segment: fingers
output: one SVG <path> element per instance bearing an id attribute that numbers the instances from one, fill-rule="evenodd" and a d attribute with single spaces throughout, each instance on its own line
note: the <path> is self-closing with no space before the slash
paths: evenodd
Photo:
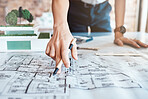
<path id="1" fill-rule="evenodd" d="M 60 63 L 61 59 L 60 49 L 58 45 L 59 44 L 55 44 L 55 48 L 56 48 L 55 52 L 55 56 L 56 66 L 56 68 L 59 63 Z"/>
<path id="2" fill-rule="evenodd" d="M 59 39 L 59 38 L 55 36 L 56 38 L 51 39 L 48 44 L 46 48 L 46 54 L 56 61 L 56 68 L 57 66 L 59 70 L 58 73 L 60 73 L 62 64 L 64 64 L 66 68 L 69 68 L 70 67 L 69 52 L 70 51 L 69 48 L 70 42 L 73 37 L 71 37 L 67 39 Z M 77 59 L 77 49 L 76 42 L 72 48 L 72 55 L 74 59 Z"/>
<path id="3" fill-rule="evenodd" d="M 123 46 L 123 42 L 119 39 L 118 39 L 114 41 L 114 43 L 120 46 Z"/>
<path id="4" fill-rule="evenodd" d="M 69 51 L 68 47 L 67 49 L 63 48 L 62 51 L 62 60 L 66 68 L 69 68 L 70 67 L 69 54 L 68 56 Z"/>
<path id="5" fill-rule="evenodd" d="M 48 43 L 47 47 L 46 48 L 46 52 L 45 50 L 46 55 L 50 56 L 51 58 L 55 60 L 55 50 L 54 46 L 52 46 Z"/>
<path id="6" fill-rule="evenodd" d="M 122 45 L 126 44 L 130 45 L 136 48 L 140 48 L 140 46 L 147 48 L 148 48 L 148 45 L 144 43 L 139 40 L 134 39 L 130 39 L 123 37 L 117 39 L 116 40 L 115 38 L 114 43 L 120 46 L 124 46 Z"/>
<path id="7" fill-rule="evenodd" d="M 58 56 L 57 55 L 55 59 L 56 63 L 56 68 L 58 68 L 59 69 L 57 73 L 60 73 L 61 67 L 62 65 L 61 58 Z"/>
<path id="8" fill-rule="evenodd" d="M 55 50 L 54 46 L 51 46 L 49 54 L 50 57 L 55 60 Z"/>
<path id="9" fill-rule="evenodd" d="M 120 39 L 122 40 L 124 44 L 127 44 L 137 48 L 140 48 L 140 46 L 147 48 L 148 46 L 147 44 L 143 43 L 139 40 L 133 39 L 135 40 L 132 39 L 124 38 Z"/>
<path id="10" fill-rule="evenodd" d="M 132 40 L 127 38 L 124 38 L 122 39 L 123 43 L 130 45 L 137 48 L 141 48 L 140 47 L 136 42 Z"/>
<path id="11" fill-rule="evenodd" d="M 147 48 L 148 46 L 148 45 L 144 43 L 139 40 L 134 39 L 133 41 L 134 41 L 140 45 L 141 46 Z"/>
<path id="12" fill-rule="evenodd" d="M 72 57 L 76 60 L 78 60 L 77 53 L 77 46 L 75 42 L 71 50 Z"/>
<path id="13" fill-rule="evenodd" d="M 48 42 L 45 53 L 47 53 L 45 54 L 49 56 L 50 51 L 50 47 Z"/>

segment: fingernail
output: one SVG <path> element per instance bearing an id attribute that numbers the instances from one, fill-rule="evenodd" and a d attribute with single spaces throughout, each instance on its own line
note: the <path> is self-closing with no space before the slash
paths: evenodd
<path id="1" fill-rule="evenodd" d="M 65 67 L 67 68 L 71 67 L 69 66 L 71 65 L 67 66 Z"/>
<path id="2" fill-rule="evenodd" d="M 140 46 L 136 46 L 139 48 L 140 48 Z"/>

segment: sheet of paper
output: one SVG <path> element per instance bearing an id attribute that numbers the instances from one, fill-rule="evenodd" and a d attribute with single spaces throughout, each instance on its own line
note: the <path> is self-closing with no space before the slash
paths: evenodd
<path id="1" fill-rule="evenodd" d="M 23 97 L 21 96 L 29 96 L 33 98 L 39 96 L 42 98 L 42 96 L 49 96 L 54 99 L 56 98 L 54 97 L 60 97 L 59 99 L 62 97 L 66 97 L 69 93 L 68 85 L 66 82 L 66 74 L 63 69 L 63 73 L 62 71 L 61 75 L 56 75 L 55 77 L 51 77 L 52 73 L 54 70 L 55 66 L 55 62 L 50 58 L 43 53 L 36 53 L 32 54 L 22 53 L 24 54 L 18 53 L 14 53 L 11 55 L 6 55 L 10 57 L 1 65 L 0 66 L 0 95 L 1 99 L 4 97 L 8 99 L 13 97 L 22 99 Z"/>
<path id="2" fill-rule="evenodd" d="M 117 46 L 112 43 L 112 38 L 106 37 L 102 37 L 98 38 L 94 38 L 94 41 L 83 44 L 79 46 L 86 47 L 96 47 L 100 46 L 98 51 L 83 50 L 79 50 L 78 53 L 79 60 L 75 61 L 70 57 L 71 65 L 69 69 L 67 69 L 62 66 L 62 73 L 52 78 L 51 75 L 54 70 L 56 64 L 53 60 L 44 54 L 44 52 L 40 52 L 12 53 L 0 53 L 0 99 L 81 99 L 95 99 L 96 97 L 100 97 L 100 99 L 147 99 L 148 95 L 148 59 L 141 54 L 147 53 L 147 50 L 138 50 L 128 46 L 120 47 Z M 138 54 L 137 56 L 131 55 L 132 56 L 126 55 L 111 55 L 107 56 L 103 55 L 101 56 L 97 56 L 96 53 L 101 53 L 124 54 Z M 104 39 L 108 39 L 108 41 L 104 41 Z"/>

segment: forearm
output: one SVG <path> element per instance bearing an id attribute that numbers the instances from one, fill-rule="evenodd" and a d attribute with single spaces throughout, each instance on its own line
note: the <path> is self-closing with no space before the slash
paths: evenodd
<path id="1" fill-rule="evenodd" d="M 125 7 L 126 3 L 125 5 L 126 1 L 127 0 L 115 0 L 115 15 L 116 27 L 120 27 L 120 26 L 124 25 L 124 21 L 125 11 Z"/>
<path id="2" fill-rule="evenodd" d="M 124 34 L 119 31 L 115 31 L 115 36 L 114 43 L 120 46 L 123 46 L 125 44 L 130 45 L 136 48 L 140 48 L 140 46 L 147 48 L 148 48 L 148 45 L 141 42 L 141 41 L 134 39 L 130 39 L 123 36 L 123 35 Z M 115 14 L 116 28 L 119 28 L 124 25 L 124 21 L 125 9 L 125 4 L 126 0 L 115 0 Z"/>
<path id="3" fill-rule="evenodd" d="M 54 26 L 67 22 L 67 15 L 69 7 L 69 0 L 53 0 L 52 3 L 52 9 L 54 20 Z"/>

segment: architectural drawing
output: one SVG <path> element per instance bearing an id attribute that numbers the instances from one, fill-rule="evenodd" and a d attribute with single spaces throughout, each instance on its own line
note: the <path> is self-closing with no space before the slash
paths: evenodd
<path id="1" fill-rule="evenodd" d="M 56 75 L 55 77 L 51 77 L 53 71 L 55 67 L 55 62 L 47 56 L 42 53 L 43 54 L 37 55 L 15 55 L 15 54 L 9 57 L 0 67 L 0 97 L 3 96 L 10 96 L 9 98 L 16 95 L 16 96 L 21 95 L 30 95 L 34 96 L 40 94 L 42 97 L 42 95 L 49 96 L 54 98 L 57 96 L 55 95 L 67 97 L 66 96 L 68 95 L 68 89 L 66 81 L 66 75 L 65 71 L 64 74 L 62 71 L 61 75 Z"/>
<path id="2" fill-rule="evenodd" d="M 81 58 L 79 58 L 79 63 L 76 63 L 75 65 L 75 69 L 73 73 L 71 71 L 69 74 L 69 80 L 71 87 L 71 88 L 75 88 L 88 90 L 98 88 L 114 87 L 121 88 L 142 88 L 142 86 L 139 82 L 139 80 L 137 76 L 141 75 L 146 77 L 145 80 L 146 81 L 148 80 L 146 71 L 148 71 L 148 67 L 145 67 L 148 65 L 147 61 L 140 56 L 136 57 L 118 56 L 103 56 L 91 57 L 91 53 L 88 57 L 90 58 L 85 59 L 85 55 L 81 54 Z M 139 60 L 139 62 L 137 61 L 135 60 Z M 142 63 L 140 62 L 141 60 L 142 62 Z M 146 73 L 142 73 L 143 72 L 144 72 Z M 139 66 L 139 70 L 138 68 Z M 143 78 L 142 76 L 141 78 Z M 84 59 L 86 60 L 83 60 Z"/>
<path id="3" fill-rule="evenodd" d="M 92 53 L 88 53 L 81 50 L 78 55 L 79 59 L 79 61 L 75 61 L 71 58 L 70 57 L 71 65 L 70 63 L 70 68 L 66 69 L 63 65 L 62 67 L 62 71 L 60 75 L 57 75 L 53 77 L 52 74 L 56 65 L 54 61 L 43 53 L 42 52 L 38 53 L 15 53 L 7 54 L 6 60 L 2 62 L 0 66 L 0 98 L 3 99 L 16 99 L 12 97 L 16 97 L 19 99 L 26 99 L 21 96 L 31 97 L 33 98 L 25 98 L 28 99 L 36 99 L 40 96 L 41 97 L 45 96 L 46 98 L 50 97 L 50 99 L 66 99 L 69 95 L 69 90 L 73 89 L 84 90 L 91 90 L 99 88 L 124 88 L 128 89 L 133 88 L 143 88 L 147 90 L 148 88 L 147 86 L 148 82 L 148 63 L 146 59 L 145 59 L 141 56 L 93 56 L 96 54 Z M 85 52 L 86 53 L 87 53 L 87 58 L 86 56 Z"/>

